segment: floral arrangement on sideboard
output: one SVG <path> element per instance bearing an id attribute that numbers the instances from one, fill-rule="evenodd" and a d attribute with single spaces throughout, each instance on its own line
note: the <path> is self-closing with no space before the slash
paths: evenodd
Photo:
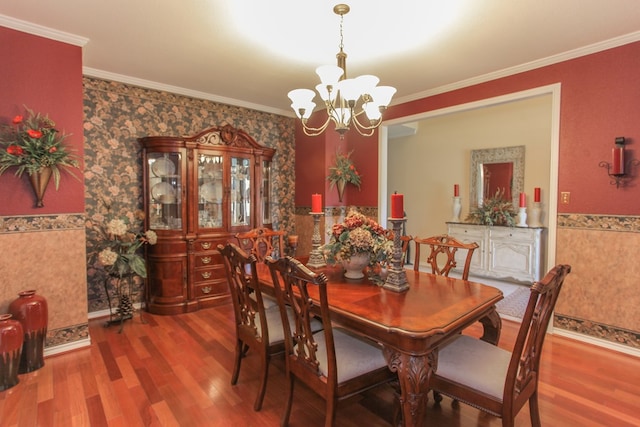
<path id="1" fill-rule="evenodd" d="M 476 224 L 489 225 L 494 225 L 515 226 L 517 214 L 511 201 L 504 198 L 504 189 L 498 189 L 492 197 L 484 199 L 483 204 L 472 209 L 464 221 Z"/>

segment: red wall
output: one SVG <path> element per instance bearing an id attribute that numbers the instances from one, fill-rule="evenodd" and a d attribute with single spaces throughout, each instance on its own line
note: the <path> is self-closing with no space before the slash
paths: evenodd
<path id="1" fill-rule="evenodd" d="M 627 149 L 633 158 L 640 159 L 640 41 L 627 45 L 511 76 L 391 107 L 385 114 L 386 120 L 407 116 L 557 83 L 561 83 L 561 101 L 558 193 L 567 191 L 571 193 L 570 204 L 558 204 L 558 213 L 640 215 L 640 177 L 629 182 L 628 186 L 617 189 L 610 182 L 605 169 L 598 166 L 600 161 L 610 161 L 615 137 L 624 136 L 627 140 Z M 348 146 L 355 150 L 353 155 L 356 165 L 363 175 L 362 192 L 350 191 L 347 203 L 368 206 L 377 204 L 377 137 L 353 139 L 350 131 Z M 324 137 L 308 138 L 297 127 L 296 140 L 296 205 L 309 206 L 311 177 L 316 189 L 330 164 L 312 164 L 306 157 L 308 145 Z M 322 142 L 313 148 L 319 158 L 323 146 Z M 328 144 L 324 144 L 328 156 L 334 151 Z M 640 166 L 632 170 L 633 175 L 640 176 Z"/>
<path id="2" fill-rule="evenodd" d="M 391 119 L 502 95 L 561 82 L 559 173 L 559 184 L 558 193 L 567 191 L 571 193 L 570 204 L 558 204 L 558 213 L 640 215 L 640 177 L 631 181 L 628 186 L 618 189 L 610 183 L 604 168 L 597 166 L 600 161 L 611 161 L 611 151 L 616 136 L 624 136 L 627 140 L 627 149 L 635 158 L 640 160 L 640 41 L 631 44 L 508 77 L 396 106 L 390 108 L 385 117 Z M 640 166 L 632 170 L 635 176 L 640 175 Z"/>
<path id="3" fill-rule="evenodd" d="M 24 105 L 36 112 L 47 114 L 56 124 L 57 129 L 71 135 L 66 140 L 69 147 L 73 149 L 81 160 L 83 156 L 83 99 L 82 76 L 82 49 L 78 47 L 2 27 L 0 27 L 0 57 L 2 61 L 0 68 L 0 123 L 9 124 L 15 115 L 24 114 Z M 82 169 L 76 170 L 77 181 L 62 171 L 59 190 L 55 191 L 53 180 L 49 184 L 44 199 L 44 208 L 35 208 L 35 198 L 26 173 L 20 178 L 14 177 L 12 167 L 0 176 L 0 215 L 35 215 L 59 213 L 84 213 L 84 186 Z"/>

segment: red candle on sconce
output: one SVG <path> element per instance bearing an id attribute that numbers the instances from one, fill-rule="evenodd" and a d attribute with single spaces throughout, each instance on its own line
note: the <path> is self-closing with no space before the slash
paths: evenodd
<path id="1" fill-rule="evenodd" d="M 311 211 L 314 213 L 321 213 L 322 211 L 322 196 L 323 195 L 315 193 L 317 194 L 312 194 L 312 207 Z"/>
<path id="2" fill-rule="evenodd" d="M 612 149 L 612 162 L 611 175 L 624 175 L 624 146 L 616 144 L 616 147 Z"/>
<path id="3" fill-rule="evenodd" d="M 521 192 L 520 195 L 519 201 L 519 205 L 522 209 L 522 207 L 526 207 L 526 197 L 525 193 Z"/>
<path id="4" fill-rule="evenodd" d="M 454 184 L 454 197 L 459 197 L 459 186 L 458 184 Z"/>
<path id="5" fill-rule="evenodd" d="M 391 218 L 395 219 L 404 218 L 403 195 L 401 194 L 395 193 L 391 195 Z"/>
<path id="6" fill-rule="evenodd" d="M 535 187 L 537 188 L 534 188 L 534 202 L 540 202 L 541 200 L 541 192 L 539 187 Z"/>

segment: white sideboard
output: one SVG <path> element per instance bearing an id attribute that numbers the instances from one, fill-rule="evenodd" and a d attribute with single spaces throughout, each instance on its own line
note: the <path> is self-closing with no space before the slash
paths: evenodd
<path id="1" fill-rule="evenodd" d="M 544 269 L 545 228 L 489 226 L 472 224 L 448 222 L 448 234 L 465 243 L 476 242 L 479 246 L 472 258 L 470 270 L 470 275 L 492 278 L 502 280 L 510 280 L 530 284 L 541 279 Z M 464 264 L 465 254 L 461 254 L 455 258 L 459 267 L 455 269 L 459 271 Z"/>

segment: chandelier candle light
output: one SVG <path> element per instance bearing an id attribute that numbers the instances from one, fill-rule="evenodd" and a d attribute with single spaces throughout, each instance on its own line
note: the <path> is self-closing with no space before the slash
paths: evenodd
<path id="1" fill-rule="evenodd" d="M 334 13 L 340 16 L 340 38 L 339 51 L 337 55 L 337 66 L 331 65 L 322 65 L 315 70 L 321 81 L 315 88 L 325 105 L 327 116 L 325 122 L 317 128 L 306 125 L 316 105 L 313 101 L 316 94 L 312 89 L 296 89 L 289 92 L 288 96 L 292 102 L 291 106 L 302 123 L 304 133 L 309 136 L 316 136 L 325 131 L 331 121 L 335 122 L 335 129 L 342 137 L 353 126 L 362 136 L 371 136 L 382 121 L 382 114 L 386 109 L 397 89 L 390 86 L 378 86 L 379 78 L 372 75 L 364 75 L 351 79 L 347 78 L 346 67 L 346 59 L 347 55 L 343 50 L 343 24 L 344 16 L 351 10 L 347 4 L 338 4 L 333 9 Z"/>

